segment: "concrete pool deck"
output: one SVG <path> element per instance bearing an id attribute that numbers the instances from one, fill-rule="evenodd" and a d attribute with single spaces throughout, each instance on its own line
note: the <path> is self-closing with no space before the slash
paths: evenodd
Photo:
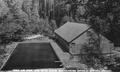
<path id="1" fill-rule="evenodd" d="M 71 57 L 69 53 L 65 52 L 64 53 L 60 47 L 59 47 L 57 43 L 52 40 L 50 42 L 53 48 L 60 60 L 63 64 L 63 66 L 69 69 L 69 68 L 73 69 L 71 68 L 76 69 L 87 69 L 87 66 L 78 62 L 75 61 L 69 58 Z"/>
<path id="2" fill-rule="evenodd" d="M 57 44 L 57 43 L 50 39 L 46 38 L 42 40 L 30 40 L 22 42 L 18 42 L 16 46 L 20 43 L 41 43 L 45 42 L 50 43 L 54 51 L 62 63 L 63 66 L 66 67 L 79 67 L 79 69 L 85 69 L 86 66 L 83 64 L 77 63 L 71 60 L 70 59 L 70 54 L 62 51 L 62 50 Z M 63 69 L 64 69 L 64 68 L 63 67 Z"/>

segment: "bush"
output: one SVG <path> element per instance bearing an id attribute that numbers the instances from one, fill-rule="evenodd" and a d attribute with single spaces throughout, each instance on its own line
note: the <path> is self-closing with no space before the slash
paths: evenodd
<path id="1" fill-rule="evenodd" d="M 21 26 L 18 24 L 11 22 L 12 23 L 1 24 L 0 27 L 1 31 L 0 36 L 1 42 L 0 40 L 1 44 L 7 44 L 11 42 L 11 41 L 15 41 L 20 40 L 22 39 L 20 35 L 22 34 L 22 30 L 23 30 Z"/>
<path id="2" fill-rule="evenodd" d="M 100 49 L 99 44 L 99 37 L 97 40 L 94 36 L 93 38 L 94 35 L 93 34 L 89 32 L 90 34 L 89 33 L 89 38 L 88 43 L 87 43 L 83 45 L 81 51 L 80 49 L 81 53 L 86 54 L 82 56 L 81 55 L 82 62 L 88 66 L 89 68 L 100 69 L 106 67 L 109 69 L 107 70 L 113 70 L 111 71 L 116 72 L 120 71 L 119 67 L 120 69 L 120 58 L 116 57 L 115 55 L 105 56 L 103 55 Z M 89 40 L 94 40 L 92 42 Z"/>

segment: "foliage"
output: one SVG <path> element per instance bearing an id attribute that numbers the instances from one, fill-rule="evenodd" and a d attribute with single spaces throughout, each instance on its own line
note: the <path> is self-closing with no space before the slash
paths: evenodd
<path id="1" fill-rule="evenodd" d="M 20 36 L 22 33 L 22 27 L 18 24 L 13 23 L 11 22 L 12 23 L 0 24 L 1 33 L 0 31 L 0 36 L 1 44 L 6 44 L 12 41 L 20 40 L 21 39 Z"/>
<path id="2" fill-rule="evenodd" d="M 0 40 L 1 38 L 0 42 L 3 43 L 8 43 L 12 41 L 15 41 L 20 39 L 21 41 L 22 35 L 31 34 L 36 34 L 40 33 L 48 35 L 51 34 L 53 34 L 53 30 L 57 28 L 56 23 L 56 21 L 50 19 L 49 21 L 48 17 L 44 18 L 45 19 L 40 19 L 40 15 L 41 16 L 39 12 L 40 12 L 40 9 L 39 5 L 40 1 L 38 0 L 5 0 L 1 2 L 4 3 L 2 8 L 4 8 L 4 6 L 7 10 L 3 16 L 1 16 L 0 17 Z M 2 10 L 0 14 L 0 15 L 2 14 Z"/>
<path id="3" fill-rule="evenodd" d="M 114 72 L 118 72 L 120 69 L 119 70 L 120 66 L 120 60 L 119 62 L 120 59 L 120 58 L 119 58 L 114 55 L 110 56 L 101 58 L 101 60 L 102 64 L 108 68 L 108 70 L 112 70 Z"/>
<path id="4" fill-rule="evenodd" d="M 95 32 L 89 31 L 87 32 L 88 36 L 88 42 L 83 45 L 81 50 L 80 50 L 83 55 L 82 57 L 81 55 L 82 62 L 87 65 L 91 68 L 91 67 L 95 69 L 99 69 L 103 68 L 104 70 L 105 66 L 108 70 L 112 70 L 114 72 L 118 72 L 120 69 L 119 70 L 120 64 L 120 60 L 119 62 L 120 58 L 115 55 L 108 54 L 106 55 L 103 54 L 101 49 L 100 46 L 100 42 L 99 33 L 97 37 L 96 36 L 94 33 Z M 108 55 L 110 56 L 107 56 Z"/>
<path id="5" fill-rule="evenodd" d="M 83 55 L 82 57 L 81 55 L 82 62 L 87 65 L 89 66 L 87 67 L 92 67 L 96 69 L 103 68 L 103 64 L 102 66 L 100 59 L 102 56 L 102 54 L 99 44 L 100 46 L 99 42 L 100 44 L 99 39 L 98 35 L 97 37 L 96 34 L 94 32 L 90 31 L 87 32 L 88 36 L 88 42 L 83 45 L 81 50 L 80 50 Z"/>
<path id="6" fill-rule="evenodd" d="M 62 26 L 60 25 L 61 23 L 62 18 L 67 14 L 67 13 L 65 9 L 65 3 L 61 2 L 60 3 L 56 5 L 54 10 L 56 23 L 57 23 L 57 26 Z"/>

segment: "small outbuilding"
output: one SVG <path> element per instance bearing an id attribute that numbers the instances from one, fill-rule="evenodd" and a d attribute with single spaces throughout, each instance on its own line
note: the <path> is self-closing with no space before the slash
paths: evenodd
<path id="1" fill-rule="evenodd" d="M 62 26 L 59 28 L 55 30 L 56 38 L 58 43 L 61 47 L 63 50 L 63 51 L 68 52 L 72 54 L 80 54 L 80 49 L 81 49 L 83 44 L 87 43 L 89 38 L 88 33 L 90 32 L 94 33 L 95 37 L 97 37 L 97 33 L 95 33 L 93 29 L 87 24 L 79 23 L 72 22 L 68 22 L 66 23 Z M 107 39 L 107 38 L 102 35 L 100 35 L 101 40 L 100 41 L 100 48 L 101 48 L 103 53 L 111 53 L 111 51 L 114 47 L 113 48 L 113 43 L 111 43 L 111 41 Z"/>

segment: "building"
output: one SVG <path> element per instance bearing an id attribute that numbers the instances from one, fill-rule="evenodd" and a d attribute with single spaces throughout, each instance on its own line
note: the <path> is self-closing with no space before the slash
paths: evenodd
<path id="1" fill-rule="evenodd" d="M 90 32 L 94 33 L 94 37 L 98 37 L 97 33 L 95 33 L 93 29 L 89 26 L 87 24 L 77 23 L 72 22 L 68 22 L 64 24 L 64 25 L 57 29 L 55 31 L 56 36 L 57 40 L 62 47 L 63 51 L 69 52 L 70 53 L 74 55 L 75 54 L 81 54 L 81 51 L 80 51 L 82 47 L 85 43 L 88 43 L 88 39 L 89 39 L 88 33 Z M 102 51 L 103 54 L 108 54 L 112 52 L 110 51 L 112 51 L 114 47 L 112 46 L 114 46 L 112 42 L 111 44 L 111 41 L 107 39 L 107 38 L 100 34 L 99 37 L 100 35 L 100 47 Z"/>

